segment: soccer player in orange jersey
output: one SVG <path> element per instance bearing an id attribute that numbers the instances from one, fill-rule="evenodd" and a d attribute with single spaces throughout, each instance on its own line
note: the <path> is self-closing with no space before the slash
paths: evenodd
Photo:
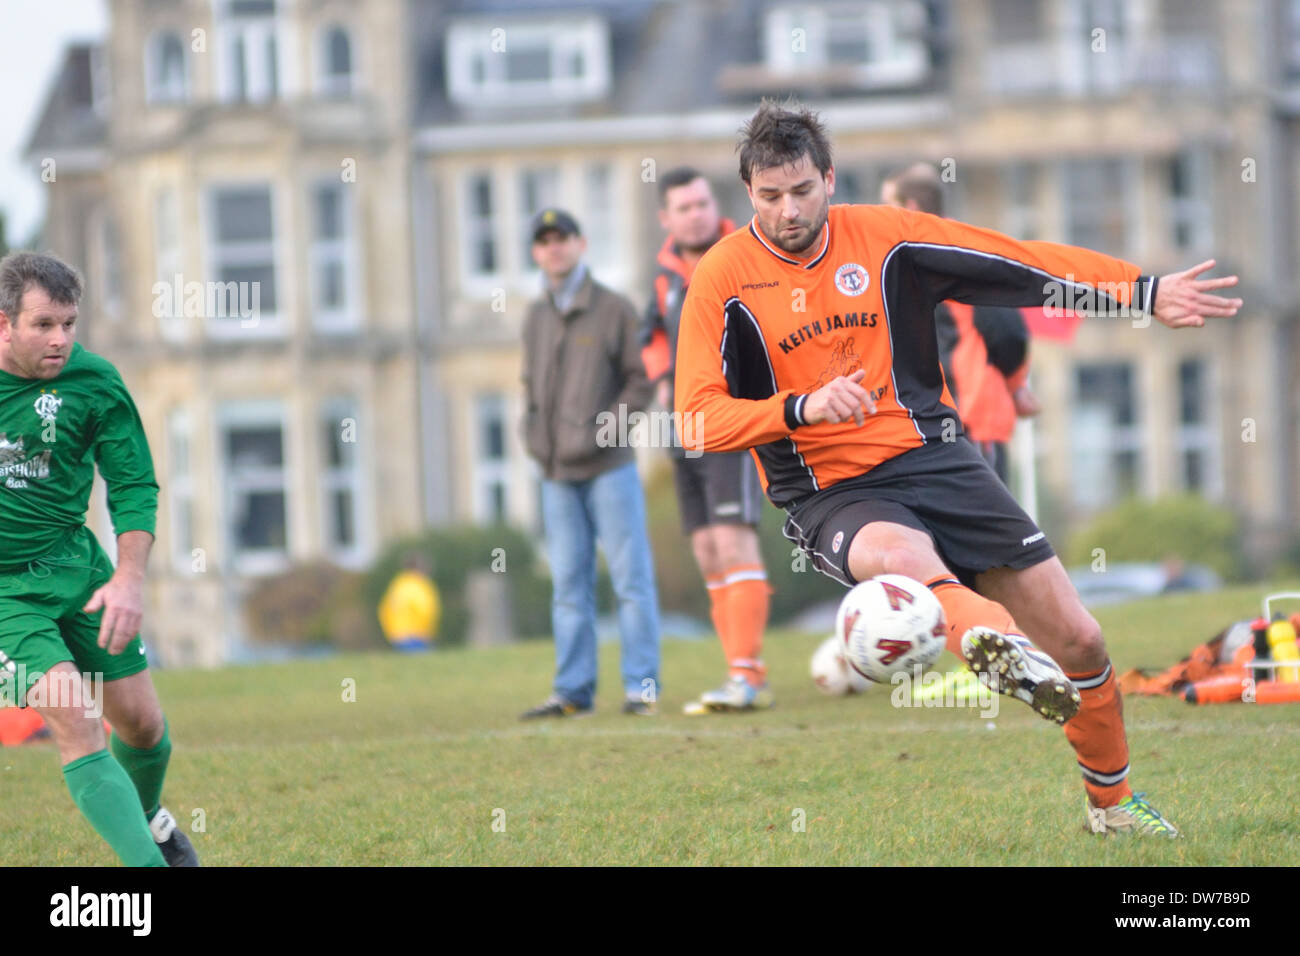
<path id="1" fill-rule="evenodd" d="M 1128 751 L 1119 692 L 1099 626 L 1084 607 L 1051 547 L 961 431 L 959 419 L 940 367 L 933 314 L 942 300 L 1026 306 L 1060 304 L 1079 310 L 1119 312 L 1178 328 L 1202 325 L 1207 317 L 1235 315 L 1242 302 L 1210 293 L 1237 283 L 1236 277 L 1200 279 L 1214 261 L 1156 278 L 1121 260 L 1089 250 L 1050 243 L 1016 241 L 997 232 L 886 205 L 831 206 L 836 177 L 825 129 L 813 111 L 765 102 L 743 129 L 739 169 L 756 214 L 747 227 L 719 240 L 697 265 L 688 290 L 679 333 L 675 395 L 689 445 L 706 451 L 754 448 L 767 496 L 787 512 L 786 533 L 808 553 L 816 568 L 848 585 L 888 572 L 926 582 L 942 603 L 949 628 L 948 645 L 1002 693 L 1024 701 L 1048 719 L 1063 723 L 1084 777 L 1087 825 L 1093 832 L 1134 831 L 1176 837 L 1177 829 L 1128 785 Z"/>

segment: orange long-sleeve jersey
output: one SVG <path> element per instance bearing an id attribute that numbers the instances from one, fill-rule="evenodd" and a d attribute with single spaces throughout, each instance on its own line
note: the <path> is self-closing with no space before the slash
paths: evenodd
<path id="1" fill-rule="evenodd" d="M 767 495 L 780 507 L 869 469 L 928 440 L 953 440 L 962 427 L 941 370 L 933 315 L 936 303 L 944 300 L 1009 306 L 1060 305 L 1104 310 L 1124 306 L 1145 312 L 1155 297 L 1156 281 L 1128 262 L 1085 249 L 1051 243 L 1018 241 L 991 230 L 891 206 L 832 205 L 815 254 L 805 262 L 786 255 L 766 240 L 755 222 L 719 241 L 698 263 L 685 299 L 676 355 L 676 409 L 681 416 L 683 443 L 702 451 L 753 449 Z M 838 377 L 865 368 L 862 384 L 874 397 L 878 411 L 859 427 L 852 422 L 804 425 L 801 413 L 806 396 Z"/>

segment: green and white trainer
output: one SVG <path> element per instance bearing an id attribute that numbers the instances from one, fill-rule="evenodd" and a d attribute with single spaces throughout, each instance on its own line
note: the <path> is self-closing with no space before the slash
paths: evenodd
<path id="1" fill-rule="evenodd" d="M 1146 801 L 1144 793 L 1134 793 L 1115 806 L 1104 808 L 1093 807 L 1090 802 L 1085 802 L 1086 826 L 1090 832 L 1099 834 L 1122 833 L 1133 833 L 1176 838 L 1180 836 L 1179 829 Z"/>

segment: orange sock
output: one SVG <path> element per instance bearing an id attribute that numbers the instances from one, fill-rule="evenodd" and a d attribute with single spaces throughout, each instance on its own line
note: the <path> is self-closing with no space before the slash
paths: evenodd
<path id="1" fill-rule="evenodd" d="M 1116 805 L 1132 792 L 1127 782 L 1128 750 L 1122 714 L 1122 698 L 1109 661 L 1104 669 L 1097 672 L 1067 675 L 1075 684 L 1082 698 L 1081 710 L 1063 728 L 1075 752 L 1089 797 L 1095 806 L 1106 807 Z M 977 625 L 991 627 L 1005 633 L 1023 634 L 1008 611 L 1001 605 L 981 596 L 948 576 L 926 581 L 942 604 L 948 624 L 947 648 L 961 658 L 960 641 L 966 630 Z"/>
<path id="2" fill-rule="evenodd" d="M 734 565 L 723 573 L 720 586 L 714 587 L 710 592 L 723 607 L 719 631 L 730 676 L 742 676 L 753 685 L 761 685 L 766 679 L 766 669 L 761 659 L 762 643 L 770 609 L 770 593 L 763 565 Z"/>
<path id="3" fill-rule="evenodd" d="M 989 627 L 1004 633 L 1023 634 L 1009 612 L 1001 605 L 960 584 L 954 577 L 944 576 L 926 582 L 942 605 L 948 627 L 946 646 L 957 657 L 964 660 L 961 649 L 961 640 L 966 631 L 975 626 Z"/>
<path id="4" fill-rule="evenodd" d="M 728 634 L 727 621 L 727 603 L 724 590 L 725 575 L 706 575 L 705 580 L 707 591 L 710 601 L 710 618 L 716 632 L 723 644 L 725 654 L 726 639 L 724 635 Z"/>
<path id="5" fill-rule="evenodd" d="M 1103 670 L 1086 674 L 1068 674 L 1082 696 L 1082 705 L 1077 715 L 1065 724 L 1065 734 L 1075 750 L 1087 793 L 1094 806 L 1103 807 L 1114 806 L 1133 792 L 1128 784 L 1129 756 L 1122 711 L 1122 697 L 1109 660 Z"/>

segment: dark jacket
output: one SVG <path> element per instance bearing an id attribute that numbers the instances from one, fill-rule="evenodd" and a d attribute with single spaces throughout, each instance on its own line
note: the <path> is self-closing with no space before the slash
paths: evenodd
<path id="1" fill-rule="evenodd" d="M 684 260 L 672 238 L 667 237 L 656 258 L 657 270 L 653 279 L 654 291 L 645 313 L 642 334 L 643 355 L 649 376 L 654 383 L 667 374 L 671 386 L 675 362 L 678 332 L 684 298 L 695 267 Z M 718 239 L 735 231 L 735 224 L 729 219 L 723 218 L 720 222 Z"/>
<path id="2" fill-rule="evenodd" d="M 587 276 L 567 313 L 561 317 L 547 294 L 531 305 L 524 327 L 523 379 L 526 402 L 522 433 L 527 450 L 540 463 L 545 477 L 553 480 L 584 481 L 635 459 L 620 425 L 632 412 L 644 410 L 653 394 L 641 357 L 640 320 L 631 302 Z"/>
<path id="3" fill-rule="evenodd" d="M 653 384 L 666 377 L 669 384 L 667 407 L 673 408 L 674 398 L 672 389 L 678 332 L 683 304 L 694 266 L 682 258 L 671 236 L 665 240 L 656 257 L 658 268 L 654 278 L 654 292 L 644 314 L 641 340 L 643 360 L 647 373 Z M 674 424 L 671 431 L 672 445 L 668 453 L 674 458 L 686 458 L 686 453 Z M 735 231 L 735 224 L 724 217 L 720 222 L 718 239 Z"/>

